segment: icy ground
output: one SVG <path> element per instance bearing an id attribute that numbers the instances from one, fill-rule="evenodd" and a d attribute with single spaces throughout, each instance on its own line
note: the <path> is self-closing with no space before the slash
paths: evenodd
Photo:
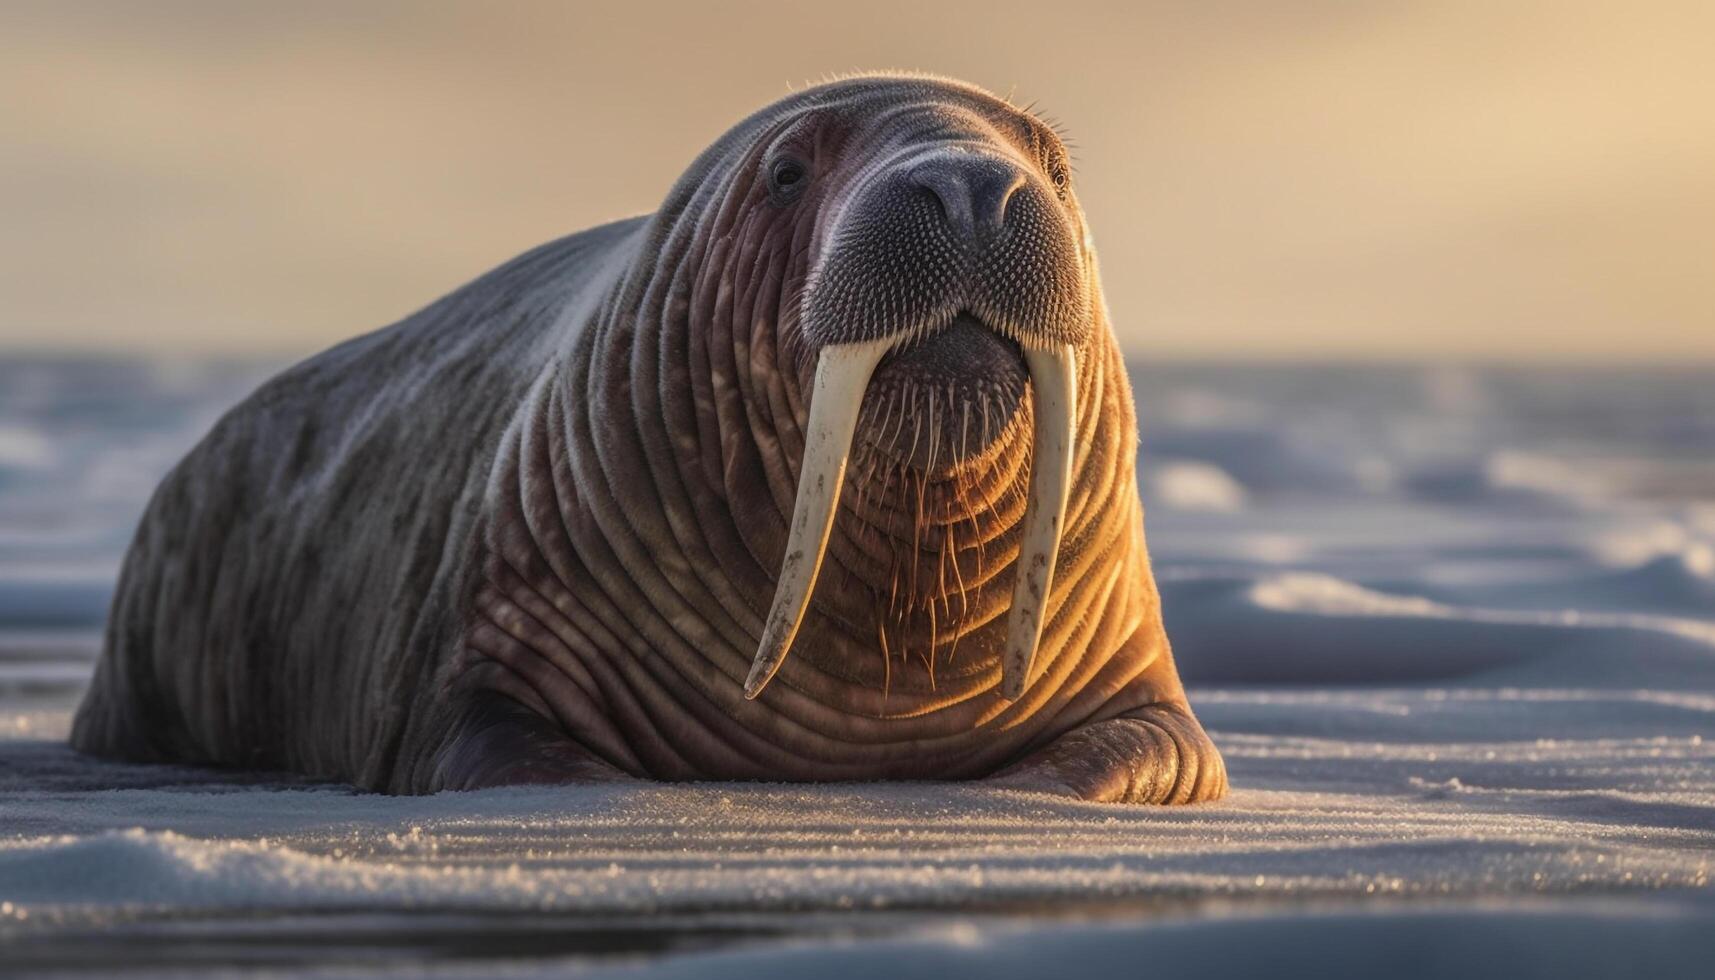
<path id="1" fill-rule="evenodd" d="M 532 976 L 578 969 L 638 976 L 1046 976 L 1093 968 L 1223 975 L 1341 971 L 1402 976 L 1711 975 L 1715 950 L 1715 373 L 1467 370 L 1444 367 L 1149 367 L 1133 376 L 1144 421 L 1144 486 L 1152 548 L 1173 638 L 1195 707 L 1226 756 L 1236 790 L 1222 804 L 1170 810 L 1091 806 L 957 785 L 611 786 L 385 799 L 331 787 L 81 760 L 61 741 L 90 663 L 117 559 L 148 489 L 182 449 L 257 376 L 247 365 L 0 361 L 0 971 L 230 968 Z"/>

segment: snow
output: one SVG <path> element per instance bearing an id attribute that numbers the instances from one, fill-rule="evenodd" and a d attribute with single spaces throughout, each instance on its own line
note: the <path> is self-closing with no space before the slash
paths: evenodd
<path id="1" fill-rule="evenodd" d="M 1177 510 L 1229 512 L 1242 511 L 1246 502 L 1246 493 L 1240 484 L 1219 468 L 1203 462 L 1187 461 L 1165 461 L 1157 466 L 1150 485 L 1151 496 L 1161 505 Z"/>
<path id="2" fill-rule="evenodd" d="M 1431 976 L 1706 975 L 1715 953 L 1715 537 L 1715 377 L 1419 368 L 1163 366 L 1138 372 L 1152 551 L 1176 654 L 1198 712 L 1228 760 L 1235 792 L 1220 805 L 1145 809 L 1081 804 L 973 785 L 607 785 L 390 798 L 284 778 L 98 762 L 73 755 L 62 741 L 95 653 L 110 574 L 149 482 L 257 372 L 249 367 L 0 362 L 0 427 L 39 433 L 54 452 L 0 474 L 0 957 L 17 969 L 300 970 L 534 976 L 574 970 L 625 976 L 1044 976 L 1080 969 L 1229 976 L 1285 971 Z"/>
<path id="3" fill-rule="evenodd" d="M 38 432 L 27 428 L 11 426 L 0 426 L 0 468 L 32 469 L 45 468 L 52 463 L 54 456 L 51 444 Z"/>

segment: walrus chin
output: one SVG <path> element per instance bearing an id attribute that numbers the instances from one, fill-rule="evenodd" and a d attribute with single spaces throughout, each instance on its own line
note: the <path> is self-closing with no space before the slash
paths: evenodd
<path id="1" fill-rule="evenodd" d="M 823 345 L 817 356 L 802 462 L 786 548 L 764 632 L 743 689 L 746 699 L 757 698 L 786 660 L 810 602 L 826 550 L 852 450 L 853 439 L 870 381 L 886 354 L 913 339 L 910 331 L 881 338 Z M 1041 633 L 1070 491 L 1076 418 L 1077 365 L 1073 344 L 1014 335 L 1021 350 L 1034 398 L 1032 452 L 1025 513 L 1003 656 L 1001 697 L 1014 701 L 1026 690 Z"/>

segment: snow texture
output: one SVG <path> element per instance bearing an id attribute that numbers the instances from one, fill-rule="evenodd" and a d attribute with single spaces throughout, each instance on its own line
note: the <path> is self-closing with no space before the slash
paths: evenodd
<path id="1" fill-rule="evenodd" d="M 1145 431 L 1143 476 L 1154 560 L 1177 656 L 1198 712 L 1227 759 L 1235 792 L 1222 804 L 1180 808 L 1100 807 L 969 785 L 607 785 L 388 798 L 285 778 L 99 762 L 71 754 L 62 741 L 98 645 L 100 620 L 129 528 L 159 473 L 260 373 L 254 365 L 0 361 L 0 972 L 79 968 L 533 976 L 573 971 L 632 976 L 1012 977 L 1103 971 L 1245 975 L 1268 972 L 1420 976 L 1708 975 L 1715 951 L 1715 377 L 1687 372 L 1536 372 L 1442 368 L 1159 366 L 1134 375 Z"/>

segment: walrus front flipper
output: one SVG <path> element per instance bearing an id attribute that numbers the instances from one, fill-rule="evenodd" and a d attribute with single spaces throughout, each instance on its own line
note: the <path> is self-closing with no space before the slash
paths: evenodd
<path id="1" fill-rule="evenodd" d="M 437 788 L 459 791 L 518 785 L 547 785 L 628 780 L 634 778 L 583 748 L 550 721 L 526 707 L 502 695 L 487 693 L 474 697 L 458 736 L 449 743 L 437 769 Z"/>
<path id="2" fill-rule="evenodd" d="M 1186 706 L 1171 703 L 1144 707 L 1120 716 L 1075 729 L 988 779 L 991 784 L 1007 788 L 1050 793 L 1097 803 L 1174 804 L 1213 801 L 1226 795 L 1227 781 L 1222 757 Z"/>

